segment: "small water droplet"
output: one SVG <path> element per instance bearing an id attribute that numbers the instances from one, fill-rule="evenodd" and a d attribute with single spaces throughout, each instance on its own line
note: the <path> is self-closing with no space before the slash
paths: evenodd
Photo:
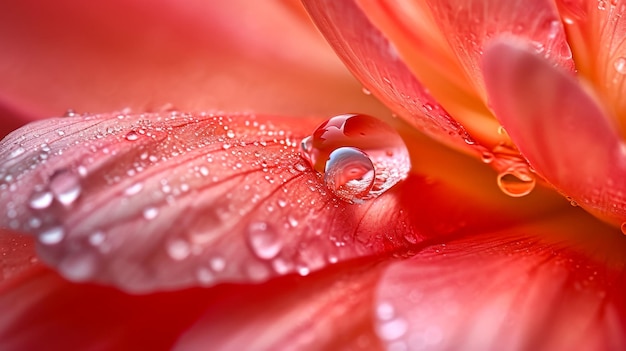
<path id="1" fill-rule="evenodd" d="M 395 340 L 401 338 L 407 332 L 408 328 L 408 323 L 402 318 L 397 317 L 388 321 L 382 322 L 379 326 L 378 333 L 381 338 L 385 340 Z"/>
<path id="2" fill-rule="evenodd" d="M 12 151 L 9 156 L 10 158 L 14 158 L 18 156 L 23 154 L 25 151 L 26 150 L 22 147 L 18 147 L 18 148 Z"/>
<path id="3" fill-rule="evenodd" d="M 304 138 L 301 143 L 301 154 L 317 172 L 323 174 L 326 185 L 340 198 L 350 203 L 359 202 L 377 197 L 399 182 L 406 178 L 411 166 L 408 151 L 402 139 L 394 129 L 385 123 L 373 117 L 360 114 L 347 114 L 333 117 L 318 126 L 311 136 Z"/>
<path id="4" fill-rule="evenodd" d="M 97 231 L 89 236 L 88 240 L 90 244 L 94 246 L 98 246 L 102 244 L 105 241 L 106 237 L 104 233 L 100 231 Z"/>
<path id="5" fill-rule="evenodd" d="M 198 281 L 201 285 L 207 286 L 212 284 L 215 279 L 215 277 L 213 273 L 208 269 L 204 267 L 201 267 L 197 269 L 196 273 L 196 277 Z"/>
<path id="6" fill-rule="evenodd" d="M 487 164 L 491 163 L 494 159 L 495 157 L 493 153 L 486 151 L 482 153 L 481 158 L 483 162 Z"/>
<path id="7" fill-rule="evenodd" d="M 51 204 L 53 200 L 53 196 L 51 192 L 47 191 L 41 191 L 37 192 L 34 192 L 29 201 L 29 206 L 33 209 L 44 209 L 48 208 Z"/>
<path id="8" fill-rule="evenodd" d="M 41 233 L 38 238 L 41 243 L 44 244 L 48 245 L 52 245 L 60 243 L 63 239 L 65 235 L 62 227 L 53 227 Z"/>
<path id="9" fill-rule="evenodd" d="M 364 88 L 363 86 L 362 91 L 365 95 L 371 95 L 371 91 L 365 87 Z"/>
<path id="10" fill-rule="evenodd" d="M 233 139 L 231 138 L 235 138 L 235 136 L 236 136 L 234 131 L 229 129 L 226 133 L 226 135 L 227 137 Z"/>
<path id="11" fill-rule="evenodd" d="M 335 150 L 331 153 L 324 172 L 324 181 L 326 186 L 337 196 L 348 202 L 360 202 L 369 195 L 374 183 L 375 173 L 375 169 L 373 163 L 367 155 L 359 149 L 351 147 L 342 147 Z"/>
<path id="12" fill-rule="evenodd" d="M 534 188 L 536 184 L 536 180 L 533 175 L 520 169 L 509 169 L 499 174 L 497 178 L 497 183 L 500 189 L 506 194 L 512 197 L 520 197 L 528 195 Z"/>
<path id="13" fill-rule="evenodd" d="M 181 261 L 188 257 L 191 251 L 190 245 L 185 241 L 181 239 L 175 239 L 167 244 L 167 251 L 169 256 L 173 259 L 177 261 Z"/>
<path id="14" fill-rule="evenodd" d="M 622 223 L 620 228 L 622 233 L 625 235 L 626 235 L 626 222 L 624 222 Z"/>
<path id="15" fill-rule="evenodd" d="M 301 276 L 308 276 L 310 273 L 310 268 L 302 265 L 302 266 L 297 267 L 297 273 Z"/>
<path id="16" fill-rule="evenodd" d="M 626 74 L 626 58 L 624 57 L 618 57 L 614 62 L 614 67 L 616 71 L 620 74 Z"/>
<path id="17" fill-rule="evenodd" d="M 128 187 L 124 190 L 124 195 L 129 196 L 131 196 L 136 194 L 140 192 L 143 188 L 143 184 L 141 183 L 136 183 Z"/>
<path id="18" fill-rule="evenodd" d="M 80 196 L 81 190 L 80 181 L 79 177 L 70 171 L 66 170 L 62 170 L 54 173 L 50 179 L 49 187 L 54 196 L 55 199 L 65 206 L 69 206 Z"/>
<path id="19" fill-rule="evenodd" d="M 138 140 L 139 136 L 135 131 L 130 131 L 125 135 L 125 139 L 129 141 L 134 141 Z"/>
<path id="20" fill-rule="evenodd" d="M 211 269 L 216 272 L 220 272 L 224 270 L 226 266 L 226 262 L 225 259 L 219 256 L 214 256 L 216 257 L 211 258 L 209 262 Z"/>
<path id="21" fill-rule="evenodd" d="M 158 216 L 158 212 L 159 212 L 158 208 L 153 207 L 149 207 L 143 210 L 143 217 L 148 220 L 150 220 L 155 218 Z"/>
<path id="22" fill-rule="evenodd" d="M 270 224 L 263 222 L 251 222 L 247 229 L 247 237 L 250 247 L 257 257 L 264 260 L 268 260 L 276 257 L 282 248 L 282 241 L 279 235 L 273 229 Z"/>

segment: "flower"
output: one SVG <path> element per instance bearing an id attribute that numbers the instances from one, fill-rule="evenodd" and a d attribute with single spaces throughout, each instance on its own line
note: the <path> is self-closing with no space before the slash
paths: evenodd
<path id="1" fill-rule="evenodd" d="M 621 168 L 622 15 L 626 8 L 621 2 L 559 1 L 425 1 L 408 2 L 306 1 L 304 6 L 335 51 L 368 91 L 392 110 L 393 115 L 355 87 L 308 28 L 299 7 L 251 9 L 241 1 L 216 8 L 198 1 L 183 6 L 167 1 L 147 9 L 139 2 L 102 4 L 96 13 L 81 3 L 69 0 L 50 6 L 4 5 L 2 24 L 19 33 L 3 40 L 15 48 L 3 60 L 29 57 L 28 70 L 8 71 L 0 90 L 7 112 L 31 120 L 72 103 L 75 109 L 106 112 L 44 120 L 30 124 L 8 135 L 0 146 L 0 202 L 7 210 L 2 216 L 3 281 L 0 287 L 0 340 L 8 349 L 52 348 L 305 349 L 622 349 L 625 342 L 626 299 L 622 296 L 625 240 L 619 228 L 624 219 Z M 360 187 L 373 169 L 384 184 L 410 160 L 411 168 L 393 188 L 349 188 L 329 170 L 344 171 L 352 160 L 367 172 L 346 174 Z M 387 124 L 361 115 L 341 117 L 343 132 L 329 151 L 324 120 L 353 110 L 383 118 Z M 384 169 L 375 154 L 381 147 L 398 146 L 400 136 L 411 158 Z M 70 16 L 69 26 L 50 26 L 54 47 L 32 23 L 60 23 L 52 14 Z M 334 154 L 336 146 L 359 139 L 359 131 L 367 135 L 345 153 Z M 40 91 L 32 87 L 59 82 L 66 88 Z M 168 100 L 181 110 L 215 109 L 196 113 L 161 107 Z M 331 156 L 320 168 L 314 151 Z M 57 65 L 62 71 L 52 70 L 38 60 Z M 27 15 L 37 22 L 15 21 Z"/>

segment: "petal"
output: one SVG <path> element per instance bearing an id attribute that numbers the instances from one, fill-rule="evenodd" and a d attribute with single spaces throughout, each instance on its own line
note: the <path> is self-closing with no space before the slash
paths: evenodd
<path id="1" fill-rule="evenodd" d="M 35 265 L 38 261 L 35 254 L 33 238 L 6 230 L 0 228 L 0 284 L 19 275 Z"/>
<path id="2" fill-rule="evenodd" d="M 348 265 L 343 264 L 319 272 L 303 279 L 288 277 L 260 286 L 246 287 L 238 290 L 218 303 L 210 305 L 204 312 L 202 318 L 179 339 L 175 349 L 180 350 L 206 350 L 208 345 L 214 350 L 354 350 L 358 349 L 377 350 L 382 349 L 373 329 L 370 317 L 372 313 L 375 283 L 383 267 L 382 265 L 360 262 L 354 262 Z"/>
<path id="3" fill-rule="evenodd" d="M 303 1 L 309 13 L 330 44 L 359 81 L 388 107 L 412 125 L 435 139 L 464 151 L 468 151 L 468 144 L 476 143 L 462 126 L 449 115 L 429 93 L 430 86 L 426 89 L 416 78 L 399 56 L 394 45 L 388 41 L 380 31 L 376 29 L 354 1 L 305 1 Z"/>
<path id="4" fill-rule="evenodd" d="M 25 107 L 37 106 L 45 117 L 59 115 L 70 109 L 80 112 L 108 112 L 129 108 L 141 112 L 171 107 L 187 110 L 203 110 L 209 108 L 240 111 L 249 110 L 286 114 L 325 114 L 358 109 L 365 111 L 386 111 L 374 100 L 363 95 L 360 88 L 307 20 L 293 10 L 294 4 L 287 6 L 280 3 L 253 5 L 246 1 L 232 1 L 219 5 L 198 0 L 182 2 L 171 0 L 148 3 L 142 0 L 114 0 L 95 5 L 73 0 L 51 2 L 34 0 L 25 2 L 3 2 L 0 6 L 0 47 L 4 48 L 0 60 L 0 97 Z"/>
<path id="5" fill-rule="evenodd" d="M 493 109 L 511 137 L 535 170 L 562 192 L 575 200 L 578 204 L 597 216 L 619 226 L 626 218 L 626 189 L 622 180 L 626 167 L 626 149 L 607 115 L 576 79 L 520 45 L 512 45 L 507 42 L 499 42 L 488 48 L 484 56 L 485 78 L 487 89 Z"/>
<path id="6" fill-rule="evenodd" d="M 36 234 L 41 258 L 71 280 L 114 284 L 126 290 L 143 292 L 230 281 L 263 281 L 275 276 L 296 272 L 305 275 L 335 262 L 366 256 L 387 255 L 404 251 L 426 237 L 506 225 L 562 206 L 564 201 L 540 189 L 528 199 L 514 201 L 501 193 L 490 179 L 494 174 L 477 163 L 423 138 L 411 137 L 410 150 L 429 150 L 413 154 L 415 174 L 377 199 L 358 205 L 349 204 L 333 196 L 299 155 L 298 143 L 320 121 L 249 115 L 173 114 L 111 115 L 53 119 L 29 125 L 6 138 L 0 146 L 0 159 L 4 160 L 0 169 L 0 205 L 14 209 L 12 215 L 0 214 L 0 225 Z"/>
<path id="7" fill-rule="evenodd" d="M 504 33 L 522 38 L 534 44 L 538 50 L 558 64 L 573 70 L 573 63 L 556 8 L 551 1 L 498 1 L 434 0 L 430 1 L 404 1 L 389 3 L 378 1 L 357 1 L 368 19 L 381 31 L 391 44 L 384 44 L 394 48 L 417 78 L 452 117 L 463 126 L 475 141 L 490 149 L 508 141 L 506 136 L 497 133 L 498 125 L 487 108 L 480 63 L 484 45 L 492 38 Z M 338 27 L 348 27 L 352 21 L 344 21 L 349 11 L 342 10 L 342 18 L 330 23 Z M 372 55 L 363 55 L 362 59 L 369 59 Z M 392 65 L 385 61 L 381 60 L 382 65 Z"/>
<path id="8" fill-rule="evenodd" d="M 624 81 L 626 70 L 626 46 L 624 40 L 626 33 L 626 22 L 624 18 L 626 14 L 626 3 L 615 1 L 600 1 L 596 2 L 575 0 L 576 1 L 567 1 L 559 0 L 557 2 L 566 26 L 567 32 L 574 54 L 579 74 L 592 82 L 613 115 L 617 116 L 621 134 L 624 135 L 624 122 L 622 117 L 626 112 L 626 101 L 624 97 L 626 87 Z"/>
<path id="9" fill-rule="evenodd" d="M 127 294 L 113 288 L 93 285 L 69 283 L 50 270 L 40 268 L 5 285 L 0 288 L 0 307 L 3 312 L 0 318 L 0 339 L 4 350 L 66 350 L 70 349 L 91 350 L 120 350 L 143 349 L 163 350 L 171 348 L 175 341 L 201 314 L 204 309 L 213 301 L 218 301 L 221 296 L 237 291 L 231 287 L 222 287 L 210 289 L 194 289 L 140 296 Z"/>
<path id="10" fill-rule="evenodd" d="M 623 295 L 624 255 L 626 244 L 623 237 L 613 235 L 613 229 L 573 208 L 559 215 L 499 231 L 463 238 L 428 247 L 411 259 L 393 264 L 384 274 L 378 284 L 376 313 L 377 333 L 386 342 L 388 350 L 574 350 L 616 350 L 626 348 L 626 301 Z"/>

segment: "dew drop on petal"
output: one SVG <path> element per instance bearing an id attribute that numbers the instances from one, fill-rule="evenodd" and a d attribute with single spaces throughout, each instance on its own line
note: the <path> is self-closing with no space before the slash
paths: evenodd
<path id="1" fill-rule="evenodd" d="M 359 114 L 346 114 L 333 117 L 316 128 L 313 134 L 303 139 L 301 143 L 301 154 L 317 172 L 323 174 L 326 186 L 334 192 L 336 196 L 349 203 L 360 202 L 377 197 L 399 182 L 406 178 L 411 167 L 409 155 L 407 148 L 399 134 L 390 126 L 380 120 L 370 116 Z"/>
<path id="2" fill-rule="evenodd" d="M 149 207 L 143 210 L 143 217 L 148 220 L 150 220 L 156 218 L 158 215 L 158 209 L 154 207 Z"/>
<path id="3" fill-rule="evenodd" d="M 37 191 L 32 194 L 29 202 L 29 206 L 33 209 L 44 209 L 48 208 L 51 204 L 53 200 L 53 196 L 51 192 L 47 191 Z"/>
<path id="4" fill-rule="evenodd" d="M 271 225 L 265 222 L 253 222 L 249 224 L 246 233 L 248 242 L 252 250 L 257 257 L 264 260 L 268 260 L 276 257 L 282 248 L 282 241 L 278 234 L 271 226 Z"/>
<path id="5" fill-rule="evenodd" d="M 616 59 L 613 64 L 616 71 L 620 74 L 626 74 L 626 57 L 620 57 Z"/>
<path id="6" fill-rule="evenodd" d="M 81 190 L 80 180 L 77 175 L 68 170 L 62 170 L 54 173 L 50 179 L 49 187 L 54 196 L 55 199 L 65 206 L 69 206 L 80 196 Z"/>
<path id="7" fill-rule="evenodd" d="M 138 140 L 139 136 L 136 131 L 130 131 L 125 135 L 125 139 L 129 141 L 134 141 Z"/>
<path id="8" fill-rule="evenodd" d="M 534 188 L 536 184 L 536 179 L 532 174 L 516 169 L 508 169 L 497 176 L 497 183 L 502 192 L 512 197 L 520 197 L 528 195 Z"/>
<path id="9" fill-rule="evenodd" d="M 47 245 L 52 245 L 60 243 L 63 239 L 65 234 L 64 233 L 63 228 L 59 227 L 53 227 L 41 233 L 38 238 L 41 243 Z"/>
<path id="10" fill-rule="evenodd" d="M 624 222 L 622 223 L 620 228 L 622 233 L 625 235 L 626 235 L 626 222 Z"/>
<path id="11" fill-rule="evenodd" d="M 183 260 L 188 257 L 191 252 L 191 249 L 189 245 L 185 240 L 177 239 L 172 241 L 167 244 L 167 251 L 169 256 L 174 260 L 178 261 Z"/>

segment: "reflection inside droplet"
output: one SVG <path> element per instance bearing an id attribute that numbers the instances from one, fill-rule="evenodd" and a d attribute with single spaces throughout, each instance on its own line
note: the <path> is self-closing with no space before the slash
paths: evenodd
<path id="1" fill-rule="evenodd" d="M 327 187 L 339 197 L 349 202 L 358 202 L 367 197 L 374 183 L 374 179 L 375 173 L 374 166 L 368 156 L 359 149 L 351 147 L 342 147 L 333 151 L 330 155 L 325 167 L 324 180 Z"/>
<path id="2" fill-rule="evenodd" d="M 389 125 L 373 117 L 360 114 L 346 114 L 333 117 L 316 128 L 312 135 L 303 139 L 301 145 L 301 154 L 317 172 L 323 174 L 326 185 L 340 198 L 350 203 L 359 202 L 377 197 L 402 180 L 406 178 L 411 167 L 409 155 L 407 148 L 399 134 Z"/>

